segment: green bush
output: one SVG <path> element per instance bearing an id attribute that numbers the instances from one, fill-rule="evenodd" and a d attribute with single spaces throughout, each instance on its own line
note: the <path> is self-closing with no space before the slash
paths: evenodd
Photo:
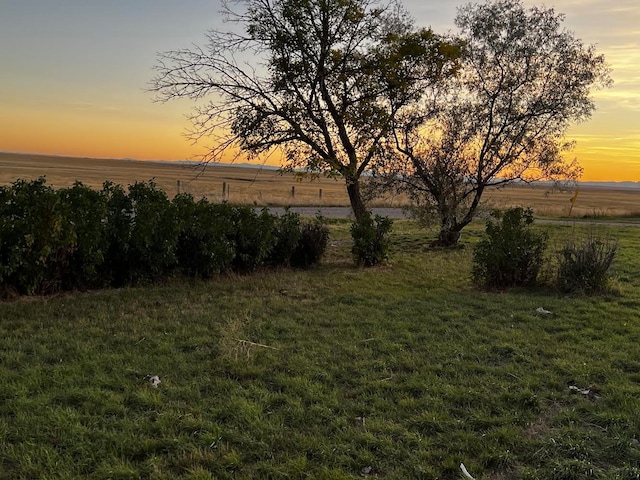
<path id="1" fill-rule="evenodd" d="M 107 245 L 105 234 L 105 223 L 107 216 L 107 207 L 106 200 L 102 192 L 90 188 L 76 181 L 72 187 L 59 190 L 58 195 L 61 200 L 66 220 L 72 231 L 74 237 L 75 248 L 69 258 L 67 267 L 62 277 L 62 288 L 66 290 L 104 287 L 105 283 L 99 273 L 99 267 L 103 263 Z"/>
<path id="2" fill-rule="evenodd" d="M 272 230 L 273 240 L 273 245 L 269 257 L 269 264 L 276 266 L 290 266 L 292 256 L 301 236 L 301 231 L 300 218 L 298 214 L 291 212 L 287 208 L 284 214 L 275 218 L 273 232 Z"/>
<path id="3" fill-rule="evenodd" d="M 557 285 L 560 291 L 567 293 L 581 292 L 588 294 L 601 292 L 606 289 L 609 277 L 608 272 L 617 253 L 617 242 L 610 239 L 601 239 L 591 235 L 579 242 L 572 242 L 564 246 L 560 252 L 557 280 Z"/>
<path id="4" fill-rule="evenodd" d="M 106 216 L 104 224 L 104 241 L 106 245 L 104 260 L 99 271 L 106 284 L 116 287 L 122 286 L 130 282 L 129 245 L 133 224 L 134 212 L 131 200 L 121 185 L 116 185 L 111 182 L 104 182 L 102 192 L 105 200 L 106 210 Z"/>
<path id="5" fill-rule="evenodd" d="M 153 180 L 148 182 L 137 182 L 130 186 L 128 196 L 131 203 L 133 215 L 131 233 L 127 253 L 129 264 L 129 273 L 130 281 L 135 282 L 142 279 L 156 280 L 169 273 L 177 264 L 175 252 L 180 230 L 180 225 L 175 213 L 175 209 L 165 192 L 157 187 Z"/>
<path id="6" fill-rule="evenodd" d="M 230 232 L 229 239 L 233 241 L 235 245 L 235 254 L 233 265 L 235 269 L 244 272 L 251 271 L 265 264 L 273 248 L 273 234 L 275 223 L 275 217 L 269 214 L 268 209 L 265 208 L 258 214 L 253 207 L 235 207 L 233 211 L 233 230 Z"/>
<path id="7" fill-rule="evenodd" d="M 281 217 L 270 215 L 267 209 L 257 212 L 254 208 L 212 204 L 205 200 L 197 202 L 189 195 L 179 195 L 172 201 L 152 182 L 136 182 L 125 191 L 121 186 L 106 181 L 100 191 L 93 190 L 77 182 L 71 187 L 55 191 L 42 178 L 32 181 L 18 181 L 9 187 L 0 186 L 0 294 L 50 293 L 64 290 L 130 285 L 142 280 L 155 281 L 179 271 L 187 275 L 204 278 L 232 268 L 246 272 L 266 264 L 307 266 L 317 262 L 326 248 L 329 230 L 319 222 L 301 227 L 299 216 L 288 211 Z"/>
<path id="8" fill-rule="evenodd" d="M 534 221 L 532 209 L 528 208 L 517 207 L 503 211 L 494 211 L 486 226 L 486 237 L 474 247 L 472 277 L 475 284 L 485 287 L 529 286 L 536 283 L 538 275 L 543 263 L 543 256 L 547 241 L 547 234 L 535 232 L 530 228 Z"/>
<path id="9" fill-rule="evenodd" d="M 233 231 L 233 208 L 227 204 L 218 205 L 209 203 L 205 198 L 196 203 L 191 195 L 183 194 L 175 197 L 173 203 L 181 226 L 176 249 L 176 255 L 180 269 L 185 275 L 208 279 L 211 275 L 230 269 L 235 255 L 235 245 L 228 233 Z"/>
<path id="10" fill-rule="evenodd" d="M 64 216 L 60 198 L 52 188 L 46 185 L 45 177 L 31 181 L 19 180 L 13 183 L 11 187 L 0 187 L 0 283 L 7 289 L 13 289 L 19 294 L 52 293 L 61 289 L 63 272 L 75 247 L 75 240 L 71 229 Z"/>
<path id="11" fill-rule="evenodd" d="M 141 280 L 156 280 L 170 273 L 177 264 L 175 253 L 181 224 L 177 219 L 175 209 L 164 191 L 160 190 L 152 180 L 148 182 L 137 182 L 129 186 L 128 193 L 120 186 L 105 182 L 102 192 L 106 204 L 105 235 L 106 252 L 101 272 L 111 286 L 120 286 L 135 283 Z"/>
<path id="12" fill-rule="evenodd" d="M 314 222 L 306 222 L 301 225 L 299 239 L 291 256 L 290 262 L 291 266 L 299 268 L 307 268 L 320 262 L 327 248 L 329 237 L 329 230 L 323 218 L 318 216 Z"/>
<path id="13" fill-rule="evenodd" d="M 361 266 L 373 266 L 388 258 L 388 253 L 390 245 L 390 239 L 389 235 L 392 229 L 393 223 L 391 219 L 377 215 L 373 218 L 368 214 L 359 221 L 354 222 L 351 227 L 351 235 L 353 240 L 352 253 L 356 265 Z"/>

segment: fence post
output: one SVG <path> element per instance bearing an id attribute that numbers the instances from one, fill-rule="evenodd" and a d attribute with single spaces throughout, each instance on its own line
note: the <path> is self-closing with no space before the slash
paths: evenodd
<path id="1" fill-rule="evenodd" d="M 321 202 L 322 198 L 323 192 L 321 188 L 319 190 L 319 199 Z"/>
<path id="2" fill-rule="evenodd" d="M 180 194 L 181 194 L 181 180 L 179 179 L 177 179 L 177 193 Z"/>
<path id="3" fill-rule="evenodd" d="M 291 197 L 294 198 L 295 198 L 295 186 L 292 186 L 291 189 Z"/>
<path id="4" fill-rule="evenodd" d="M 222 196 L 223 200 L 226 199 L 226 191 L 227 187 L 226 182 L 223 182 L 222 187 Z"/>

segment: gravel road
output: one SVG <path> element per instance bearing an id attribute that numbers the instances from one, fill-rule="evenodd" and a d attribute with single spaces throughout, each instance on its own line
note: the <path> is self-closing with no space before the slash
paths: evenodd
<path id="1" fill-rule="evenodd" d="M 323 217 L 330 218 L 352 218 L 351 207 L 290 207 L 290 211 L 305 217 L 313 217 L 319 212 Z M 388 217 L 394 219 L 406 218 L 404 210 L 400 208 L 372 208 L 371 210 L 374 215 L 379 215 Z M 269 211 L 274 214 L 281 215 L 284 213 L 285 209 L 280 207 L 269 207 Z"/>

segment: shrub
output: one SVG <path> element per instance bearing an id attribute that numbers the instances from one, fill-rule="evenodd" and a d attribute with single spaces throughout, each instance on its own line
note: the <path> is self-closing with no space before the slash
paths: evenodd
<path id="1" fill-rule="evenodd" d="M 31 181 L 19 180 L 13 183 L 11 187 L 1 187 L 0 196 L 0 283 L 6 289 L 15 289 L 19 294 L 50 293 L 60 290 L 62 273 L 75 247 L 75 241 L 70 227 L 64 216 L 60 199 L 52 188 L 46 185 L 45 177 Z"/>
<path id="2" fill-rule="evenodd" d="M 273 244 L 269 258 L 269 263 L 273 265 L 282 266 L 290 266 L 292 256 L 301 236 L 300 218 L 298 214 L 290 212 L 288 207 L 283 215 L 275 218 L 274 227 L 272 232 L 273 238 Z"/>
<path id="3" fill-rule="evenodd" d="M 560 252 L 558 269 L 557 284 L 560 291 L 567 293 L 583 292 L 588 294 L 601 292 L 606 289 L 609 277 L 608 271 L 611 266 L 617 252 L 617 242 L 610 239 L 601 239 L 590 235 L 581 242 L 573 242 L 564 246 Z"/>
<path id="4" fill-rule="evenodd" d="M 377 215 L 372 219 L 371 215 L 367 215 L 359 221 L 353 223 L 351 227 L 351 235 L 353 240 L 352 253 L 356 265 L 361 266 L 373 266 L 388 258 L 388 252 L 390 244 L 389 232 L 391 232 L 393 223 L 391 219 Z"/>
<path id="5" fill-rule="evenodd" d="M 230 233 L 228 238 L 235 244 L 235 254 L 233 265 L 237 270 L 244 271 L 251 271 L 264 264 L 268 258 L 273 248 L 273 233 L 275 222 L 275 217 L 269 214 L 268 210 L 264 208 L 259 215 L 252 207 L 235 207 L 233 210 L 233 229 Z"/>
<path id="6" fill-rule="evenodd" d="M 301 227 L 299 240 L 291 256 L 290 266 L 300 268 L 308 268 L 313 265 L 319 263 L 327 248 L 329 237 L 329 230 L 323 218 L 318 216 L 314 222 L 305 222 Z"/>
<path id="7" fill-rule="evenodd" d="M 180 226 L 175 213 L 175 209 L 164 191 L 158 188 L 153 180 L 146 182 L 137 182 L 129 186 L 129 198 L 133 211 L 131 232 L 127 254 L 130 268 L 129 273 L 130 280 L 134 282 L 141 279 L 155 279 L 160 278 L 171 271 L 176 265 L 175 251 L 178 240 Z"/>
<path id="8" fill-rule="evenodd" d="M 131 200 L 122 187 L 108 181 L 103 184 L 102 194 L 105 200 L 106 212 L 106 218 L 104 224 L 104 238 L 106 249 L 103 263 L 100 268 L 100 274 L 107 284 L 117 287 L 124 285 L 130 280 L 129 249 L 130 238 L 133 225 L 134 212 Z"/>
<path id="9" fill-rule="evenodd" d="M 59 190 L 58 195 L 61 200 L 66 221 L 70 227 L 75 240 L 75 248 L 69 258 L 67 267 L 62 276 L 63 289 L 68 290 L 79 288 L 103 287 L 104 283 L 99 274 L 99 266 L 103 263 L 107 245 L 105 234 L 105 223 L 107 216 L 107 206 L 105 197 L 102 193 L 84 185 L 80 182 L 75 182 L 72 187 Z"/>
<path id="10" fill-rule="evenodd" d="M 281 217 L 271 216 L 266 208 L 259 212 L 251 207 L 232 207 L 227 204 L 211 204 L 205 199 L 196 203 L 191 195 L 178 195 L 172 202 L 153 181 L 135 183 L 126 191 L 120 186 L 106 181 L 100 191 L 92 190 L 78 181 L 71 187 L 55 191 L 42 178 L 32 181 L 17 180 L 11 187 L 0 186 L 0 294 L 50 293 L 63 289 L 89 288 L 126 285 L 142 280 L 159 281 L 179 268 L 184 274 L 205 278 L 230 268 L 248 272 L 263 264 L 307 266 L 318 262 L 328 244 L 328 229 L 321 221 L 301 226 L 299 216 L 288 211 Z"/>
<path id="11" fill-rule="evenodd" d="M 180 221 L 180 230 L 176 250 L 176 255 L 180 270 L 186 275 L 204 278 L 208 278 L 215 273 L 221 272 L 230 268 L 235 256 L 235 246 L 228 233 L 233 231 L 233 208 L 227 204 L 218 205 L 209 203 L 205 198 L 196 203 L 191 195 L 183 194 L 175 197 L 173 202 L 177 217 Z"/>
<path id="12" fill-rule="evenodd" d="M 532 209 L 517 207 L 502 212 L 494 211 L 486 226 L 486 237 L 475 246 L 473 260 L 472 278 L 477 285 L 488 287 L 526 286 L 535 284 L 539 272 L 543 263 L 543 255 L 547 240 L 546 234 L 534 232 L 531 227 L 534 220 Z"/>

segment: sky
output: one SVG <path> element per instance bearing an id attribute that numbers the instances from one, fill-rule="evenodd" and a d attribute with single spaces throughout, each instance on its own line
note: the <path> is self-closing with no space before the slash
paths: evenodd
<path id="1" fill-rule="evenodd" d="M 154 96 L 146 90 L 153 75 L 156 53 L 205 43 L 204 33 L 213 28 L 227 28 L 222 20 L 220 0 L 0 0 L 0 151 L 91 157 L 169 160 L 193 159 L 204 152 L 205 144 L 194 145 L 183 136 L 189 125 L 186 116 L 194 105 L 187 99 L 162 104 L 153 101 Z M 526 5 L 544 5 L 566 15 L 565 26 L 586 44 L 594 44 L 612 66 L 613 88 L 593 93 L 597 109 L 589 121 L 571 128 L 568 136 L 578 142 L 573 154 L 584 167 L 584 181 L 640 181 L 640 2 L 636 0 L 548 0 L 543 2 L 524 0 Z M 404 5 L 420 26 L 430 26 L 438 33 L 455 32 L 454 19 L 457 8 L 468 2 L 457 0 L 404 0 Z"/>

